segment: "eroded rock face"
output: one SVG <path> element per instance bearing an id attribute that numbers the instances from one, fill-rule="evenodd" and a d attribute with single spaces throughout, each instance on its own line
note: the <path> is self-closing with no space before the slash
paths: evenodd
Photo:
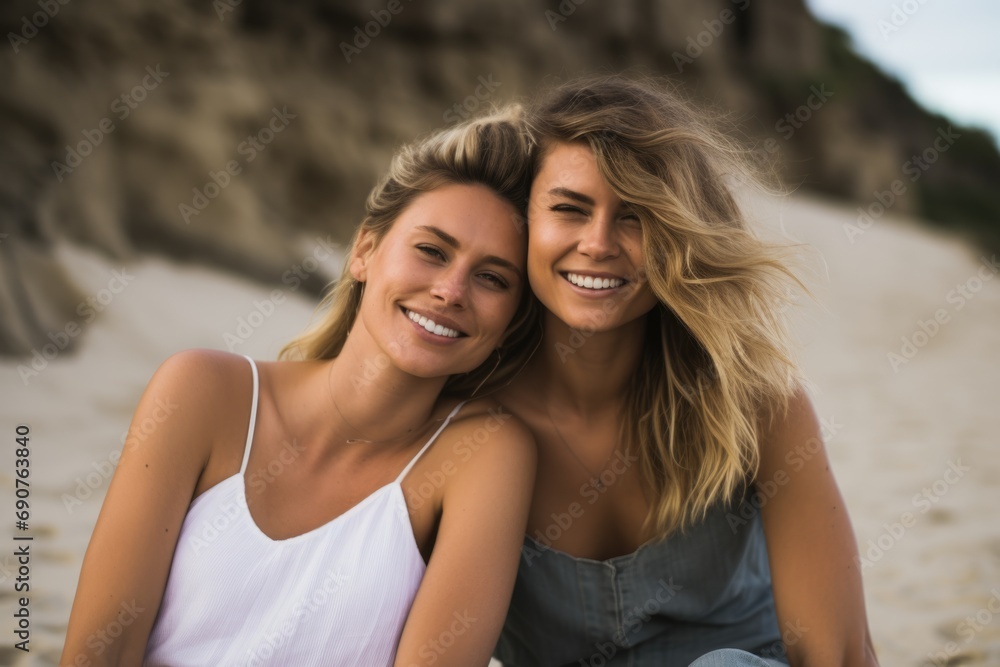
<path id="1" fill-rule="evenodd" d="M 43 19 L 38 2 L 13 3 L 0 9 L 0 26 L 10 43 L 0 59 L 0 228 L 0 274 L 0 353 L 23 354 L 44 341 L 79 301 L 71 281 L 42 258 L 59 238 L 90 246 L 122 262 L 138 252 L 155 252 L 221 266 L 272 283 L 295 263 L 304 237 L 347 239 L 361 212 L 366 194 L 400 143 L 491 104 L 526 96 L 554 77 L 627 69 L 677 77 L 709 105 L 733 111 L 767 156 L 781 161 L 786 179 L 864 202 L 899 178 L 909 156 L 930 147 L 944 119 L 928 117 L 898 88 L 848 52 L 842 35 L 815 22 L 800 0 L 624 0 L 617 2 L 512 0 L 419 2 L 408 0 L 274 3 L 232 0 L 198 3 L 108 0 L 98 3 L 70 2 Z M 963 140 L 893 203 L 894 212 L 927 212 L 927 192 L 945 192 L 956 179 L 981 195 L 984 216 L 996 210 L 997 153 L 975 136 Z M 324 281 L 314 276 L 305 287 L 318 294 Z"/>

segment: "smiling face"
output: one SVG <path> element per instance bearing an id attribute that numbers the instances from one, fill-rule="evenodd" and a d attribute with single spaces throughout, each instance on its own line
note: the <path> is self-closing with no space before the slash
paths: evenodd
<path id="1" fill-rule="evenodd" d="M 542 303 L 553 315 L 571 328 L 597 332 L 609 331 L 635 321 L 650 311 L 658 301 L 643 279 L 642 230 L 638 217 L 616 194 L 599 172 L 595 156 L 587 144 L 556 142 L 548 146 L 532 186 L 528 214 L 529 241 L 528 272 L 531 288 Z"/>
<path id="2" fill-rule="evenodd" d="M 516 208 L 483 185 L 448 184 L 420 195 L 404 210 L 378 244 L 370 234 L 360 239 L 351 258 L 350 273 L 366 285 L 355 329 L 360 329 L 400 370 L 422 377 L 436 377 L 467 372 L 479 366 L 502 342 L 506 330 L 516 312 L 525 283 L 526 243 Z"/>

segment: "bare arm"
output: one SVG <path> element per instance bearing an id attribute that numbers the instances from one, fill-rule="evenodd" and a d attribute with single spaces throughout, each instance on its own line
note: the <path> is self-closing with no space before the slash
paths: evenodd
<path id="1" fill-rule="evenodd" d="M 480 445 L 470 438 L 469 445 L 458 444 L 449 454 L 461 469 L 445 490 L 439 529 L 431 558 L 403 630 L 395 662 L 395 666 L 430 665 L 437 667 L 465 667 L 488 664 L 498 639 L 510 601 L 523 542 L 534 479 L 537 457 L 533 437 L 523 425 L 507 415 L 507 421 L 490 433 L 492 417 L 465 419 L 448 438 L 456 442 L 480 429 L 486 429 L 490 437 Z"/>
<path id="2" fill-rule="evenodd" d="M 785 419 L 778 418 L 762 430 L 761 462 L 757 479 L 758 489 L 764 484 L 770 484 L 761 509 L 768 550 L 777 615 L 792 667 L 877 667 L 878 663 L 872 645 L 866 616 L 856 542 L 847 511 L 831 470 L 822 438 L 820 425 L 808 395 L 802 389 L 791 401 Z"/>
<path id="3" fill-rule="evenodd" d="M 178 535 L 198 480 L 212 449 L 214 396 L 224 372 L 217 352 L 192 350 L 174 354 L 160 366 L 145 389 L 133 417 L 128 436 L 97 521 L 83 563 L 60 665 L 140 665 L 163 594 Z M 107 632 L 121 627 L 121 636 L 113 637 Z"/>

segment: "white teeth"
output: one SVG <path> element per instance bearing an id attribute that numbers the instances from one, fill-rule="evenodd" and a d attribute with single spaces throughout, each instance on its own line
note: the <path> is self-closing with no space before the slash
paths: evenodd
<path id="1" fill-rule="evenodd" d="M 412 311 L 406 310 L 408 318 L 417 323 L 428 331 L 437 335 L 452 338 L 456 338 L 460 335 L 458 331 L 440 325 L 431 320 Z"/>
<path id="2" fill-rule="evenodd" d="M 567 273 L 567 279 L 573 284 L 580 287 L 597 290 L 615 288 L 622 286 L 626 282 L 623 279 L 595 278 L 591 276 L 583 276 L 572 273 Z"/>

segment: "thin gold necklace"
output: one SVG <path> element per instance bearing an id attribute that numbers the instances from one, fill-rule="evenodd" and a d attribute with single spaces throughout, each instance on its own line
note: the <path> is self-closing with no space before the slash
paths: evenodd
<path id="1" fill-rule="evenodd" d="M 365 437 L 353 438 L 344 439 L 344 443 L 351 444 L 362 442 L 372 444 L 382 444 L 398 442 L 408 437 L 413 437 L 414 432 L 421 433 L 428 429 L 431 424 L 443 422 L 445 418 L 439 418 L 435 419 L 428 419 L 420 424 L 420 430 L 410 428 L 404 433 L 395 437 L 377 441 Z M 332 366 L 328 376 L 328 391 L 332 402 L 340 417 L 351 429 L 360 434 L 362 432 L 349 421 L 340 408 L 335 398 L 332 386 L 332 379 L 333 371 Z"/>
<path id="2" fill-rule="evenodd" d="M 546 413 L 554 429 L 562 443 L 571 454 L 590 477 L 590 483 L 592 487 L 602 492 L 606 489 L 606 485 L 602 482 L 599 476 L 594 475 L 578 456 L 570 446 L 553 419 L 550 408 L 547 404 L 546 407 Z M 618 449 L 616 446 L 604 462 L 601 469 L 601 473 L 605 472 L 608 464 L 614 456 Z"/>

